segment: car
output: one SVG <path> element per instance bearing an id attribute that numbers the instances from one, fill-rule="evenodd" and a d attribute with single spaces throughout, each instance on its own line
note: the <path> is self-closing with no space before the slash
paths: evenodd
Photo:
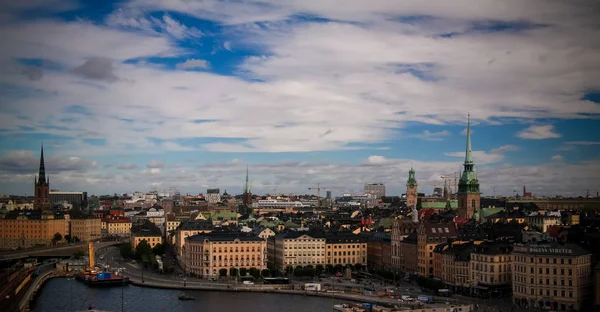
<path id="1" fill-rule="evenodd" d="M 243 284 L 246 285 L 253 285 L 255 284 L 251 281 L 244 281 Z"/>

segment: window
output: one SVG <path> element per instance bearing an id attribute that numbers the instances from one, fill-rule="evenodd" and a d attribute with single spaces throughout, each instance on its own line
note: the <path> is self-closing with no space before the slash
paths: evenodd
<path id="1" fill-rule="evenodd" d="M 471 203 L 471 207 L 474 208 L 476 208 L 476 203 L 475 199 L 472 199 Z"/>

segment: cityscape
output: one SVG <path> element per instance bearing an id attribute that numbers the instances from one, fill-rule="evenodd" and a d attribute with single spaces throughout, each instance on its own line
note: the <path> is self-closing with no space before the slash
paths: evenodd
<path id="1" fill-rule="evenodd" d="M 600 111 L 600 60 L 597 56 L 598 3 L 586 0 L 567 2 L 521 1 L 442 2 L 330 0 L 324 1 L 135 0 L 90 2 L 77 0 L 54 0 L 0 4 L 0 35 L 7 48 L 0 53 L 0 237 L 0 303 L 3 311 L 222 311 L 463 312 L 600 311 L 600 135 L 598 130 Z"/>

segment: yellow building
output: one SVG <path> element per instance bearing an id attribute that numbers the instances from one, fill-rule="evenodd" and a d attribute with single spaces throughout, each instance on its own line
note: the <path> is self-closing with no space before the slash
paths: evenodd
<path id="1" fill-rule="evenodd" d="M 527 222 L 530 230 L 533 229 L 539 229 L 539 231 L 543 233 L 548 231 L 548 228 L 555 225 L 560 225 L 560 217 L 556 216 L 537 215 L 535 216 L 531 216 L 527 217 Z"/>
<path id="2" fill-rule="evenodd" d="M 247 235 L 236 233 L 203 233 L 186 238 L 183 249 L 184 255 L 183 265 L 185 270 L 193 275 L 204 278 L 215 278 L 221 275 L 230 275 L 232 269 L 256 269 L 260 271 L 266 269 L 267 262 L 266 241 L 254 235 Z"/>
<path id="3" fill-rule="evenodd" d="M 399 243 L 400 253 L 400 260 L 399 264 L 400 270 L 407 274 L 417 274 L 418 270 L 418 237 L 416 233 L 410 234 Z"/>
<path id="4" fill-rule="evenodd" d="M 209 233 L 213 231 L 213 226 L 212 221 L 208 220 L 186 220 L 182 221 L 176 229 L 176 234 L 175 239 L 176 243 L 175 247 L 177 251 L 177 254 L 180 259 L 180 263 L 183 256 L 183 247 L 185 243 L 185 238 L 199 234 L 205 233 Z"/>
<path id="5" fill-rule="evenodd" d="M 441 280 L 445 282 L 454 292 L 460 293 L 470 289 L 471 285 L 471 279 L 470 262 L 471 258 L 470 254 L 474 250 L 475 246 L 472 242 L 463 243 L 458 241 L 458 243 L 448 244 L 447 248 L 441 251 Z"/>
<path id="6" fill-rule="evenodd" d="M 0 221 L 0 248 L 12 249 L 21 248 L 29 248 L 38 245 L 51 245 L 55 234 L 58 233 L 63 237 L 67 234 L 65 229 L 67 228 L 65 219 L 56 217 L 52 214 L 44 214 L 38 210 L 26 211 L 17 211 L 15 210 L 3 215 Z"/>
<path id="7" fill-rule="evenodd" d="M 94 216 L 95 217 L 83 217 L 71 218 L 69 221 L 69 230 L 71 237 L 77 237 L 81 241 L 89 241 L 99 239 L 101 238 L 101 233 L 102 223 L 101 219 Z"/>
<path id="8" fill-rule="evenodd" d="M 418 237 L 417 245 L 418 253 L 418 274 L 422 276 L 434 276 L 433 251 L 435 246 L 441 243 L 445 243 L 449 240 L 454 240 L 457 236 L 457 231 L 454 223 L 434 223 L 429 222 L 425 223 L 420 223 L 417 231 Z"/>
<path id="9" fill-rule="evenodd" d="M 151 223 L 147 223 L 139 226 L 132 227 L 130 239 L 131 244 L 134 251 L 139 243 L 144 240 L 149 244 L 152 249 L 158 244 L 163 244 L 163 238 L 162 233 L 158 227 Z"/>
<path id="10" fill-rule="evenodd" d="M 326 264 L 335 266 L 339 264 L 344 266 L 349 265 L 361 264 L 363 266 L 367 266 L 367 243 L 364 238 L 354 234 L 340 234 L 336 235 L 326 236 Z"/>
<path id="11" fill-rule="evenodd" d="M 108 234 L 110 235 L 125 236 L 129 236 L 131 232 L 132 224 L 130 220 L 126 218 L 120 218 L 116 219 L 110 219 L 106 220 L 106 229 Z"/>
<path id="12" fill-rule="evenodd" d="M 509 294 L 512 286 L 512 264 L 511 257 L 512 245 L 506 243 L 494 242 L 484 242 L 475 246 L 475 248 L 471 253 L 471 282 L 474 288 L 481 292 L 493 292 L 498 295 Z"/>
<path id="13" fill-rule="evenodd" d="M 284 271 L 288 265 L 293 267 L 311 265 L 314 267 L 317 265 L 325 265 L 325 237 L 312 236 L 301 232 L 289 232 L 287 233 L 283 233 L 274 237 L 274 257 L 273 262 L 276 269 Z"/>
<path id="14" fill-rule="evenodd" d="M 544 243 L 537 244 L 531 243 L 529 244 L 515 244 L 512 253 L 512 260 L 513 302 L 518 305 L 562 311 L 573 309 L 577 311 L 581 310 L 582 303 L 592 298 L 592 282 L 591 253 L 574 244 Z"/>

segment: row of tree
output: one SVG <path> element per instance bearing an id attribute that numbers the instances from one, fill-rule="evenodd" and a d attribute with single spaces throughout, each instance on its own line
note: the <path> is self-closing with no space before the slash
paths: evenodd
<path id="1" fill-rule="evenodd" d="M 64 239 L 67 243 L 78 243 L 80 240 L 77 236 L 71 237 L 71 235 L 67 234 L 63 237 L 62 234 L 58 233 L 55 233 L 52 239 L 52 244 L 55 245 L 59 242 L 60 242 Z"/>

